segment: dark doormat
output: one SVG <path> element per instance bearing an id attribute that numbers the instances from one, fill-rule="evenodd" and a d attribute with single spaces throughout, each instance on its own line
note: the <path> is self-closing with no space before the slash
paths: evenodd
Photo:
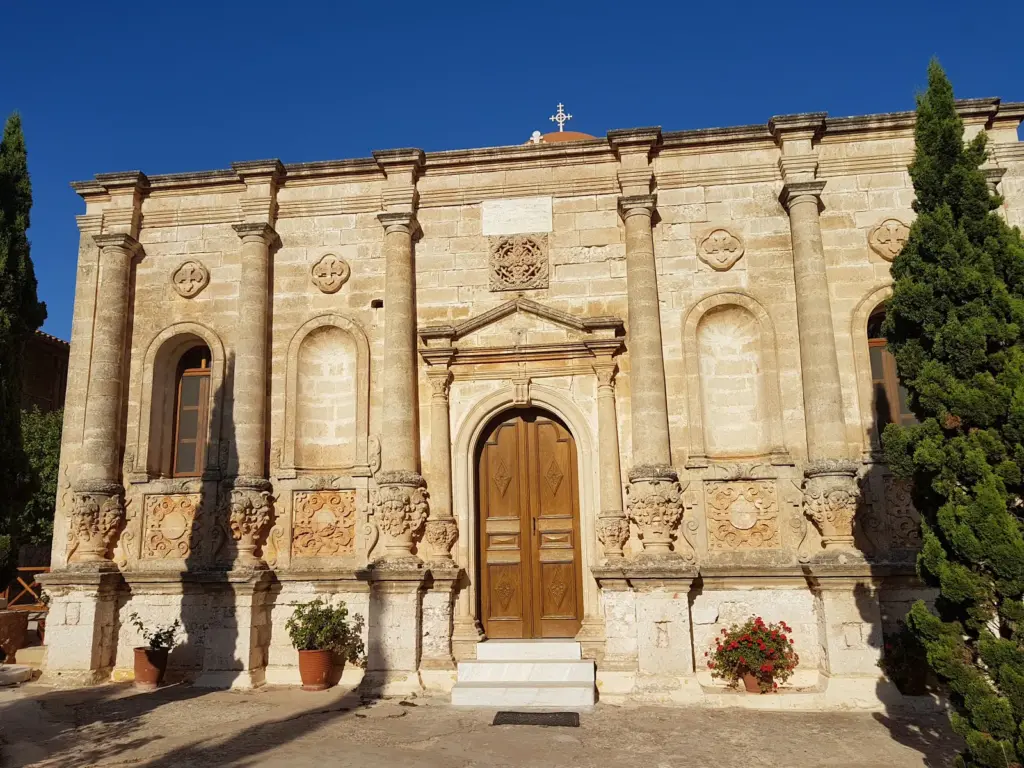
<path id="1" fill-rule="evenodd" d="M 530 725 L 550 727 L 580 727 L 579 712 L 530 712 L 498 711 L 495 716 L 492 725 Z"/>

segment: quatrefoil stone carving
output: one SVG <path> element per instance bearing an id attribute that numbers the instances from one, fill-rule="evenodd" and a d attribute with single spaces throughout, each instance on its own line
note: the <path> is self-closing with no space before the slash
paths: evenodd
<path id="1" fill-rule="evenodd" d="M 725 228 L 716 228 L 704 236 L 698 243 L 698 257 L 704 262 L 717 271 L 725 271 L 729 269 L 743 256 L 745 248 L 741 239 Z"/>
<path id="2" fill-rule="evenodd" d="M 171 281 L 176 292 L 187 300 L 196 296 L 208 285 L 210 278 L 208 270 L 201 262 L 194 260 L 188 260 L 179 265 L 172 274 Z"/>
<path id="3" fill-rule="evenodd" d="M 351 274 L 351 269 L 347 262 L 333 254 L 325 254 L 311 268 L 311 280 L 323 293 L 332 294 L 337 292 L 348 280 Z"/>
<path id="4" fill-rule="evenodd" d="M 892 261 L 899 254 L 909 237 L 910 230 L 909 226 L 897 219 L 890 218 L 883 221 L 873 228 L 869 234 L 869 245 L 875 252 L 888 261 Z"/>

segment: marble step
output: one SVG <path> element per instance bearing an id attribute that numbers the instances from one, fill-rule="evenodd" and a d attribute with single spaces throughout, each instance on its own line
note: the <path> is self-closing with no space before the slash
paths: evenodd
<path id="1" fill-rule="evenodd" d="M 581 647 L 579 642 L 572 640 L 539 640 L 535 639 L 517 640 L 487 640 L 478 644 L 476 648 L 478 661 L 498 661 L 502 662 L 519 661 L 578 661 L 582 659 Z"/>
<path id="2" fill-rule="evenodd" d="M 458 682 L 452 689 L 452 704 L 456 706 L 474 706 L 494 708 L 529 707 L 550 707 L 567 708 L 592 706 L 595 701 L 595 688 L 593 683 L 562 682 L 552 683 L 514 682 Z"/>
<path id="3" fill-rule="evenodd" d="M 458 666 L 458 682 L 530 682 L 537 683 L 560 682 L 573 682 L 594 684 L 595 676 L 593 661 L 566 661 L 562 660 L 522 661 L 477 661 L 461 661 Z"/>

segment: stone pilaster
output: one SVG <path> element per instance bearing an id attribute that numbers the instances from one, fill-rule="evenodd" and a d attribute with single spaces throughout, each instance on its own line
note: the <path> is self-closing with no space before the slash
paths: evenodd
<path id="1" fill-rule="evenodd" d="M 447 366 L 433 366 L 426 372 L 431 386 L 430 424 L 431 434 L 431 492 L 429 518 L 426 523 L 426 538 L 432 550 L 432 559 L 445 565 L 454 567 L 451 551 L 459 536 L 458 526 L 452 510 L 451 477 L 452 472 L 449 403 L 448 397 L 451 380 L 451 372 Z"/>
<path id="2" fill-rule="evenodd" d="M 804 513 L 819 528 L 825 548 L 831 550 L 853 550 L 852 524 L 857 501 L 856 465 L 849 460 L 838 362 L 819 213 L 825 181 L 816 178 L 817 162 L 816 139 L 824 125 L 824 114 L 814 114 L 774 117 L 769 125 L 781 149 L 780 166 L 785 182 L 780 199 L 790 216 L 802 382 L 808 453 L 804 489 Z"/>
<path id="3" fill-rule="evenodd" d="M 428 580 L 429 588 L 424 592 L 422 608 L 422 630 L 420 667 L 420 675 L 426 687 L 448 691 L 454 681 L 453 675 L 444 673 L 455 669 L 452 646 L 454 597 L 460 573 L 459 567 L 436 564 L 431 566 Z"/>
<path id="4" fill-rule="evenodd" d="M 598 429 L 600 476 L 600 511 L 597 524 L 597 535 L 603 546 L 605 558 L 611 562 L 623 559 L 623 548 L 629 539 L 630 527 L 623 509 L 621 476 L 614 383 L 617 366 L 613 360 L 609 359 L 593 365 L 597 382 Z"/>

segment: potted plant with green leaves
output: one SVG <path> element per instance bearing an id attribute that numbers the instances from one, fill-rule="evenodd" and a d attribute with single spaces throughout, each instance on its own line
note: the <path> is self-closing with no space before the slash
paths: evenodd
<path id="1" fill-rule="evenodd" d="M 286 623 L 286 629 L 299 655 L 299 670 L 303 689 L 309 691 L 320 691 L 332 686 L 332 675 L 336 655 L 343 666 L 346 661 L 355 664 L 360 663 L 364 652 L 364 647 L 361 637 L 363 618 L 356 614 L 350 623 L 347 606 L 341 601 L 335 608 L 318 598 L 309 602 L 296 605 L 293 614 Z"/>
<path id="2" fill-rule="evenodd" d="M 799 657 L 793 647 L 792 629 L 784 622 L 766 624 L 761 617 L 752 617 L 742 624 L 735 624 L 721 631 L 721 635 L 715 638 L 715 648 L 705 653 L 713 677 L 726 680 L 730 687 L 736 687 L 741 679 L 748 693 L 765 693 L 777 691 L 780 684 L 789 679 L 799 662 Z"/>
<path id="3" fill-rule="evenodd" d="M 136 687 L 152 691 L 161 684 L 167 667 L 169 653 L 176 643 L 176 637 L 181 626 L 180 621 L 176 620 L 170 625 L 155 625 L 152 629 L 147 627 L 136 612 L 132 612 L 128 619 L 149 645 L 134 648 L 134 670 Z"/>

